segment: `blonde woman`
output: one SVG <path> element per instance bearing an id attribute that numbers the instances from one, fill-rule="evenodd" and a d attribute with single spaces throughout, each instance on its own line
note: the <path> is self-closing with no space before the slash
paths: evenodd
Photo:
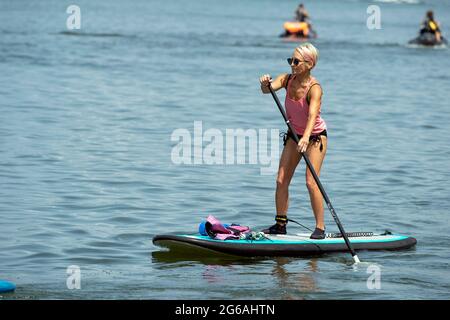
<path id="1" fill-rule="evenodd" d="M 275 91 L 285 87 L 286 91 L 285 107 L 288 119 L 299 138 L 299 144 L 295 143 L 292 132 L 288 131 L 284 138 L 284 148 L 280 160 L 276 184 L 276 192 L 275 196 L 276 210 L 275 224 L 262 232 L 270 234 L 286 234 L 287 216 L 289 197 L 288 189 L 296 168 L 304 152 L 308 156 L 315 171 L 319 175 L 327 148 L 327 129 L 325 121 L 321 118 L 321 104 L 322 90 L 320 84 L 311 74 L 311 70 L 315 67 L 319 55 L 317 50 L 311 43 L 303 43 L 294 50 L 292 57 L 287 59 L 291 69 L 291 74 L 281 74 L 272 81 L 271 76 L 267 74 L 260 77 L 261 90 L 264 94 L 269 93 L 269 83 Z M 309 194 L 312 208 L 316 222 L 316 228 L 311 235 L 311 239 L 321 239 L 325 238 L 323 197 L 309 169 L 306 169 L 306 184 Z"/>

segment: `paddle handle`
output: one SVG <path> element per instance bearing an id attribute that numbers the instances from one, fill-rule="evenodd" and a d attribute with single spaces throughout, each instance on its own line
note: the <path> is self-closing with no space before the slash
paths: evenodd
<path id="1" fill-rule="evenodd" d="M 337 225 L 352 256 L 355 263 L 359 263 L 360 261 L 348 238 L 342 225 L 332 205 L 330 200 L 323 187 L 306 153 L 302 153 L 303 157 L 305 160 L 306 164 L 310 171 L 315 181 L 318 186 L 321 193 Z M 271 84 L 268 85 L 270 92 L 276 103 L 279 109 L 282 114 L 286 124 L 293 135 L 294 139 L 297 144 L 299 143 L 299 139 L 295 131 L 292 127 L 290 122 L 278 98 L 271 85 Z"/>

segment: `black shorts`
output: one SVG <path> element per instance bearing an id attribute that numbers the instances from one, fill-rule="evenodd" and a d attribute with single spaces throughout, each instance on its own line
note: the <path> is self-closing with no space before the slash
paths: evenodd
<path id="1" fill-rule="evenodd" d="M 317 134 L 311 135 L 309 139 L 310 143 L 312 141 L 320 142 L 321 143 L 320 147 L 320 151 L 324 150 L 323 149 L 323 145 L 321 140 L 321 136 L 323 136 L 327 137 L 327 130 L 323 130 L 323 131 Z M 289 129 L 287 133 L 283 132 L 280 136 L 284 137 L 283 138 L 283 145 L 285 146 L 287 142 L 287 141 L 290 137 L 294 142 L 295 140 L 293 133 L 292 133 Z M 298 135 L 299 140 L 303 137 L 302 135 Z"/>

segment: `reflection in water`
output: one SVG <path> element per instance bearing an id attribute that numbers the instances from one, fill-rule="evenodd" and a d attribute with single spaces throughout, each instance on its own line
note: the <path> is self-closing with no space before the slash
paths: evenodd
<path id="1" fill-rule="evenodd" d="M 304 297 L 298 297 L 297 293 L 313 293 L 319 291 L 314 276 L 318 271 L 318 258 L 312 258 L 306 262 L 306 265 L 302 271 L 291 273 L 287 272 L 285 265 L 298 261 L 291 258 L 280 257 L 275 259 L 275 263 L 272 275 L 279 281 L 279 287 L 287 290 L 282 290 L 282 294 L 281 299 L 285 300 L 304 299 Z"/>
<path id="2" fill-rule="evenodd" d="M 218 284 L 222 283 L 226 280 L 224 276 L 236 272 L 236 266 L 249 265 L 254 266 L 260 264 L 268 265 L 266 263 L 273 261 L 273 268 L 271 272 L 275 286 L 281 288 L 281 296 L 271 298 L 276 299 L 290 300 L 305 299 L 304 294 L 315 293 L 320 291 L 315 280 L 315 274 L 319 272 L 318 263 L 318 259 L 313 257 L 307 259 L 303 258 L 282 257 L 270 258 L 267 257 L 251 258 L 227 255 L 203 255 L 191 256 L 184 254 L 167 251 L 153 251 L 152 258 L 154 267 L 164 269 L 179 268 L 183 266 L 191 266 L 197 264 L 205 265 L 201 275 L 203 279 L 209 283 L 214 284 Z M 290 272 L 287 269 L 288 266 L 296 271 Z"/>
<path id="3" fill-rule="evenodd" d="M 190 252 L 184 253 L 180 252 L 166 251 L 153 251 L 151 254 L 154 263 L 158 263 L 162 266 L 168 266 L 172 263 L 183 262 L 194 262 L 206 265 L 210 265 L 225 266 L 238 263 L 241 264 L 252 264 L 259 260 L 255 258 L 250 258 L 217 253 L 213 255 L 209 254 L 193 254 Z"/>
<path id="4" fill-rule="evenodd" d="M 235 272 L 235 265 L 254 265 L 259 263 L 264 260 L 260 258 L 252 258 L 228 255 L 224 254 L 216 253 L 214 255 L 202 254 L 204 255 L 199 254 L 195 255 L 179 252 L 167 251 L 154 251 L 152 254 L 152 260 L 155 268 L 167 269 L 172 268 L 178 268 L 181 266 L 186 266 L 196 264 L 201 264 L 205 266 L 201 276 L 209 283 L 220 283 L 225 281 L 223 275 L 228 274 L 232 271 Z"/>
<path id="5" fill-rule="evenodd" d="M 234 269 L 232 265 L 223 266 L 217 265 L 206 265 L 202 273 L 202 277 L 209 283 L 220 283 L 224 281 L 223 275 L 227 273 L 227 271 L 231 271 Z M 228 270 L 223 270 L 226 269 Z"/>

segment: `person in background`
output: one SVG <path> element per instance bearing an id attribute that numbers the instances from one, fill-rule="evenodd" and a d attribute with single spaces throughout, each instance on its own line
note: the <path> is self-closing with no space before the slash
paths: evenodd
<path id="1" fill-rule="evenodd" d="M 309 22 L 306 20 L 309 20 L 309 15 L 305 8 L 303 4 L 299 4 L 299 5 L 295 13 L 296 17 L 296 20 L 300 22 Z"/>
<path id="2" fill-rule="evenodd" d="M 422 21 L 421 26 L 420 34 L 429 33 L 431 33 L 435 35 L 436 39 L 437 42 L 441 42 L 441 34 L 439 26 L 439 24 L 434 18 L 434 14 L 432 10 L 428 10 L 430 11 L 427 11 L 425 19 Z"/>

